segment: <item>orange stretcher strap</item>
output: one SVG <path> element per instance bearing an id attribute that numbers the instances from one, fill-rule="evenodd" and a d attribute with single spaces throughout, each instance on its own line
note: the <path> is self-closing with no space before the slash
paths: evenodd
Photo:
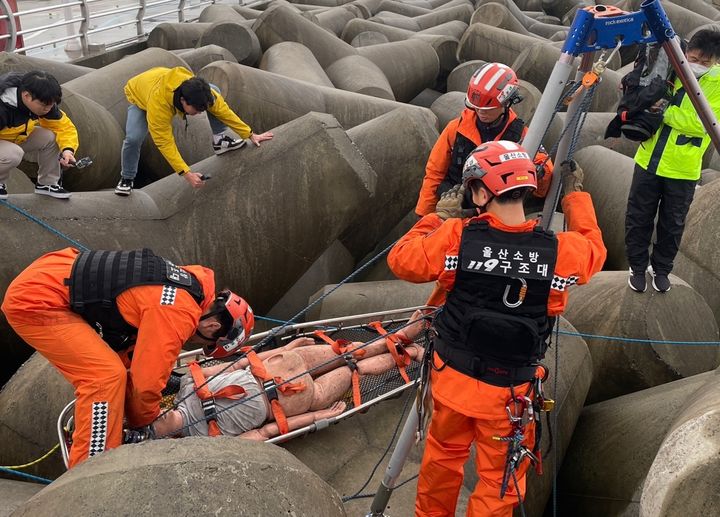
<path id="1" fill-rule="evenodd" d="M 368 325 L 376 330 L 379 334 L 385 338 L 388 350 L 392 356 L 405 383 L 410 383 L 409 377 L 405 369 L 405 367 L 411 364 L 411 358 L 409 354 L 405 349 L 403 345 L 413 343 L 407 338 L 394 333 L 392 334 L 387 332 L 379 321 L 368 323 Z"/>
<path id="2" fill-rule="evenodd" d="M 215 416 L 215 397 L 233 399 L 238 399 L 244 396 L 246 392 L 243 387 L 236 385 L 230 385 L 222 388 L 216 392 L 211 392 L 207 384 L 208 383 L 200 365 L 194 361 L 189 364 L 189 368 L 194 384 L 196 393 L 202 404 L 208 426 L 208 432 L 210 436 L 218 436 L 222 434 L 217 423 Z"/>
<path id="3" fill-rule="evenodd" d="M 277 390 L 284 394 L 289 395 L 304 391 L 306 387 L 303 382 L 293 383 L 284 381 L 282 378 L 270 376 L 261 360 L 252 347 L 244 347 L 240 350 L 245 353 L 250 365 L 252 374 L 263 380 L 263 385 L 265 389 L 265 393 L 270 403 L 272 412 L 281 434 L 285 434 L 290 431 L 284 411 L 277 396 Z"/>
<path id="4" fill-rule="evenodd" d="M 363 357 L 366 353 L 366 349 L 357 349 L 350 341 L 342 339 L 334 340 L 321 330 L 317 330 L 312 333 L 331 346 L 332 349 L 336 354 L 344 357 L 351 371 L 353 403 L 355 407 L 361 405 L 362 399 L 360 389 L 360 382 L 359 373 L 354 359 Z"/>

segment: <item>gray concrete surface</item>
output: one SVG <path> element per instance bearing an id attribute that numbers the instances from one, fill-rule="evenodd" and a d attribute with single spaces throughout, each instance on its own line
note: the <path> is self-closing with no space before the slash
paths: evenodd
<path id="1" fill-rule="evenodd" d="M 260 69 L 286 77 L 325 87 L 334 88 L 333 84 L 310 50 L 300 43 L 286 41 L 271 46 L 264 52 L 259 65 Z"/>
<path id="2" fill-rule="evenodd" d="M 338 493 L 300 461 L 278 446 L 228 437 L 195 437 L 176 440 L 160 440 L 125 446 L 103 453 L 78 466 L 38 493 L 15 512 L 16 516 L 53 515 L 60 507 L 65 514 L 84 515 L 140 515 L 151 512 L 155 515 L 170 516 L 197 514 L 211 514 L 221 516 L 252 515 L 318 515 L 337 517 L 346 516 Z"/>
<path id="3" fill-rule="evenodd" d="M 235 56 L 228 50 L 217 45 L 208 45 L 197 48 L 179 49 L 173 52 L 181 57 L 196 75 L 202 68 L 215 61 L 222 61 L 237 62 Z"/>
<path id="4" fill-rule="evenodd" d="M 24 503 L 44 487 L 44 485 L 31 482 L 27 482 L 4 479 L 0 479 L 0 500 L 2 503 L 0 506 L 0 517 L 9 517 L 17 507 Z"/>
<path id="5" fill-rule="evenodd" d="M 620 270 L 628 267 L 625 255 L 624 234 L 627 199 L 631 183 L 634 165 L 633 159 L 616 152 L 600 146 L 590 146 L 582 149 L 575 155 L 575 160 L 584 170 L 584 190 L 590 193 L 593 199 L 598 222 L 603 234 L 603 240 L 608 252 L 605 268 L 611 270 Z M 686 275 L 679 273 L 692 284 L 692 280 Z"/>
<path id="6" fill-rule="evenodd" d="M 253 66 L 258 62 L 262 53 L 259 40 L 249 25 L 238 23 L 234 21 L 219 21 L 214 23 L 203 33 L 198 41 L 197 46 L 216 45 L 227 49 L 234 55 L 238 62 L 246 65 Z"/>
<path id="7" fill-rule="evenodd" d="M 599 335 L 644 340 L 693 341 L 718 341 L 718 327 L 711 309 L 700 294 L 679 278 L 671 274 L 672 290 L 667 293 L 657 293 L 649 286 L 645 293 L 637 293 L 627 286 L 627 271 L 605 271 L 597 274 L 588 284 L 571 289 L 566 317 L 580 332 Z M 593 358 L 593 382 L 588 395 L 588 403 L 598 402 L 701 373 L 717 367 L 720 360 L 720 348 L 716 346 L 684 346 L 595 338 L 586 339 Z"/>
<path id="8" fill-rule="evenodd" d="M 720 373 L 716 369 L 702 387 L 688 398 L 676 417 L 657 454 L 650 468 L 644 485 L 640 502 L 640 517 L 650 517 L 655 515 L 672 516 L 701 515 L 711 515 L 717 511 L 717 502 L 716 498 L 720 484 L 720 440 L 718 436 L 720 420 Z"/>
<path id="9" fill-rule="evenodd" d="M 16 465 L 28 463 L 42 456 L 58 443 L 56 424 L 61 411 L 75 397 L 73 388 L 45 358 L 35 352 L 0 390 L 0 465 Z M 22 469 L 25 473 L 51 479 L 55 479 L 66 471 L 59 450 L 49 457 L 36 465 Z"/>
<path id="10" fill-rule="evenodd" d="M 714 372 L 707 372 L 587 406 L 582 411 L 559 473 L 558 484 L 558 495 L 563 514 L 592 517 L 619 516 L 638 516 L 640 507 L 640 499 L 646 476 L 662 442 L 676 416 L 711 377 L 718 377 Z"/>
<path id="11" fill-rule="evenodd" d="M 27 72 L 35 70 L 43 70 L 48 72 L 54 76 L 60 84 L 82 76 L 92 71 L 92 68 L 60 62 L 53 60 L 40 58 L 19 54 L 4 52 L 0 52 L 0 75 L 10 72 Z"/>
<path id="12" fill-rule="evenodd" d="M 264 130 L 285 123 L 311 111 L 333 114 L 344 128 L 348 129 L 400 107 L 426 111 L 426 108 L 412 107 L 400 103 L 331 88 L 319 87 L 254 68 L 232 63 L 213 63 L 205 68 L 199 75 L 221 88 L 229 105 L 244 120 L 254 128 Z"/>

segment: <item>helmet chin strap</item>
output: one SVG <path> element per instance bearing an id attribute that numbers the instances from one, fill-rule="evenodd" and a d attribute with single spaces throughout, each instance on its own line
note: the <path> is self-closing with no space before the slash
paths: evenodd
<path id="1" fill-rule="evenodd" d="M 195 335 L 204 339 L 208 341 L 215 341 L 215 338 L 211 337 L 208 337 L 202 334 L 198 328 L 195 332 Z"/>

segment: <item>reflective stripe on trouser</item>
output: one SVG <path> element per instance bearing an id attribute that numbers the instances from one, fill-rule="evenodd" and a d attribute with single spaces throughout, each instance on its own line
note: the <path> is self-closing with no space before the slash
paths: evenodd
<path id="1" fill-rule="evenodd" d="M 71 468 L 91 456 L 120 445 L 122 441 L 122 430 L 127 371 L 120 358 L 99 336 L 88 324 L 75 315 L 78 322 L 63 324 L 31 325 L 13 322 L 12 311 L 7 309 L 6 317 L 16 333 L 27 343 L 49 360 L 75 388 L 76 401 L 74 419 L 75 428 L 69 463 Z"/>
<path id="2" fill-rule="evenodd" d="M 467 507 L 467 515 L 475 517 L 511 517 L 518 500 L 515 484 L 511 478 L 504 499 L 499 497 L 508 446 L 507 442 L 493 440 L 493 436 L 508 436 L 512 430 L 509 420 L 488 420 L 469 417 L 451 409 L 435 399 L 431 423 L 419 476 L 416 503 L 416 517 L 453 517 L 463 479 L 463 468 L 470 454 L 470 447 L 475 441 L 476 451 L 476 468 L 478 480 Z M 525 476 L 530 462 L 525 459 L 516 472 L 520 493 L 525 494 Z M 523 443 L 531 450 L 534 444 L 534 424 L 529 424 L 525 431 L 526 438 Z"/>

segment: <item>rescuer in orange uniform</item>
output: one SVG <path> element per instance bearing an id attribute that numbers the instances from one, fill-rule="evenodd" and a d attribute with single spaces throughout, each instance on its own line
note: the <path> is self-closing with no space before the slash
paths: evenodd
<path id="1" fill-rule="evenodd" d="M 471 151 L 483 142 L 503 140 L 520 142 L 527 132 L 524 121 L 518 117 L 511 106 L 520 102 L 518 79 L 514 71 L 502 63 L 488 63 L 475 72 L 469 82 L 465 103 L 466 107 L 458 118 L 451 120 L 440 135 L 427 161 L 425 174 L 415 211 L 420 217 L 434 212 L 436 203 L 442 194 L 454 186 L 461 183 L 463 166 Z M 541 149 L 536 155 L 535 164 L 544 164 L 543 169 L 544 173 L 534 194 L 538 197 L 545 197 L 550 183 L 553 167 L 545 152 Z"/>
<path id="2" fill-rule="evenodd" d="M 79 251 L 73 248 L 66 248 L 41 256 L 16 277 L 8 288 L 1 308 L 16 333 L 52 363 L 75 388 L 75 427 L 69 465 L 73 467 L 87 458 L 120 445 L 123 438 L 123 415 L 131 428 L 149 426 L 159 414 L 161 395 L 183 344 L 187 341 L 213 348 L 235 349 L 248 338 L 252 329 L 247 327 L 247 303 L 229 290 L 215 295 L 214 271 L 199 265 L 177 266 L 145 249 L 130 251 Z"/>
<path id="3" fill-rule="evenodd" d="M 434 408 L 418 482 L 416 516 L 453 516 L 471 444 L 476 442 L 478 482 L 468 504 L 468 516 L 509 516 L 525 490 L 525 475 L 531 461 L 522 460 L 516 469 L 517 484 L 510 480 L 504 498 L 500 497 L 509 443 L 497 439 L 511 435 L 514 428 L 508 416 L 509 401 L 526 397 L 532 401 L 539 361 L 545 353 L 554 318 L 564 311 L 569 285 L 586 283 L 603 265 L 606 253 L 589 194 L 581 192 L 582 171 L 565 163 L 563 171 L 565 194 L 562 204 L 569 230 L 555 235 L 542 229 L 535 220 L 525 221 L 522 198 L 536 188 L 535 167 L 526 152 L 514 142 L 500 141 L 483 144 L 471 153 L 463 172 L 463 187 L 457 186 L 438 201 L 437 212 L 423 217 L 394 247 L 387 258 L 391 269 L 401 279 L 413 282 L 436 280 L 438 285 L 429 304 L 445 306 L 433 323 L 436 333 L 431 381 Z M 482 214 L 462 220 L 460 205 L 465 187 Z M 524 430 L 524 447 L 534 450 L 535 422 L 531 417 Z"/>

